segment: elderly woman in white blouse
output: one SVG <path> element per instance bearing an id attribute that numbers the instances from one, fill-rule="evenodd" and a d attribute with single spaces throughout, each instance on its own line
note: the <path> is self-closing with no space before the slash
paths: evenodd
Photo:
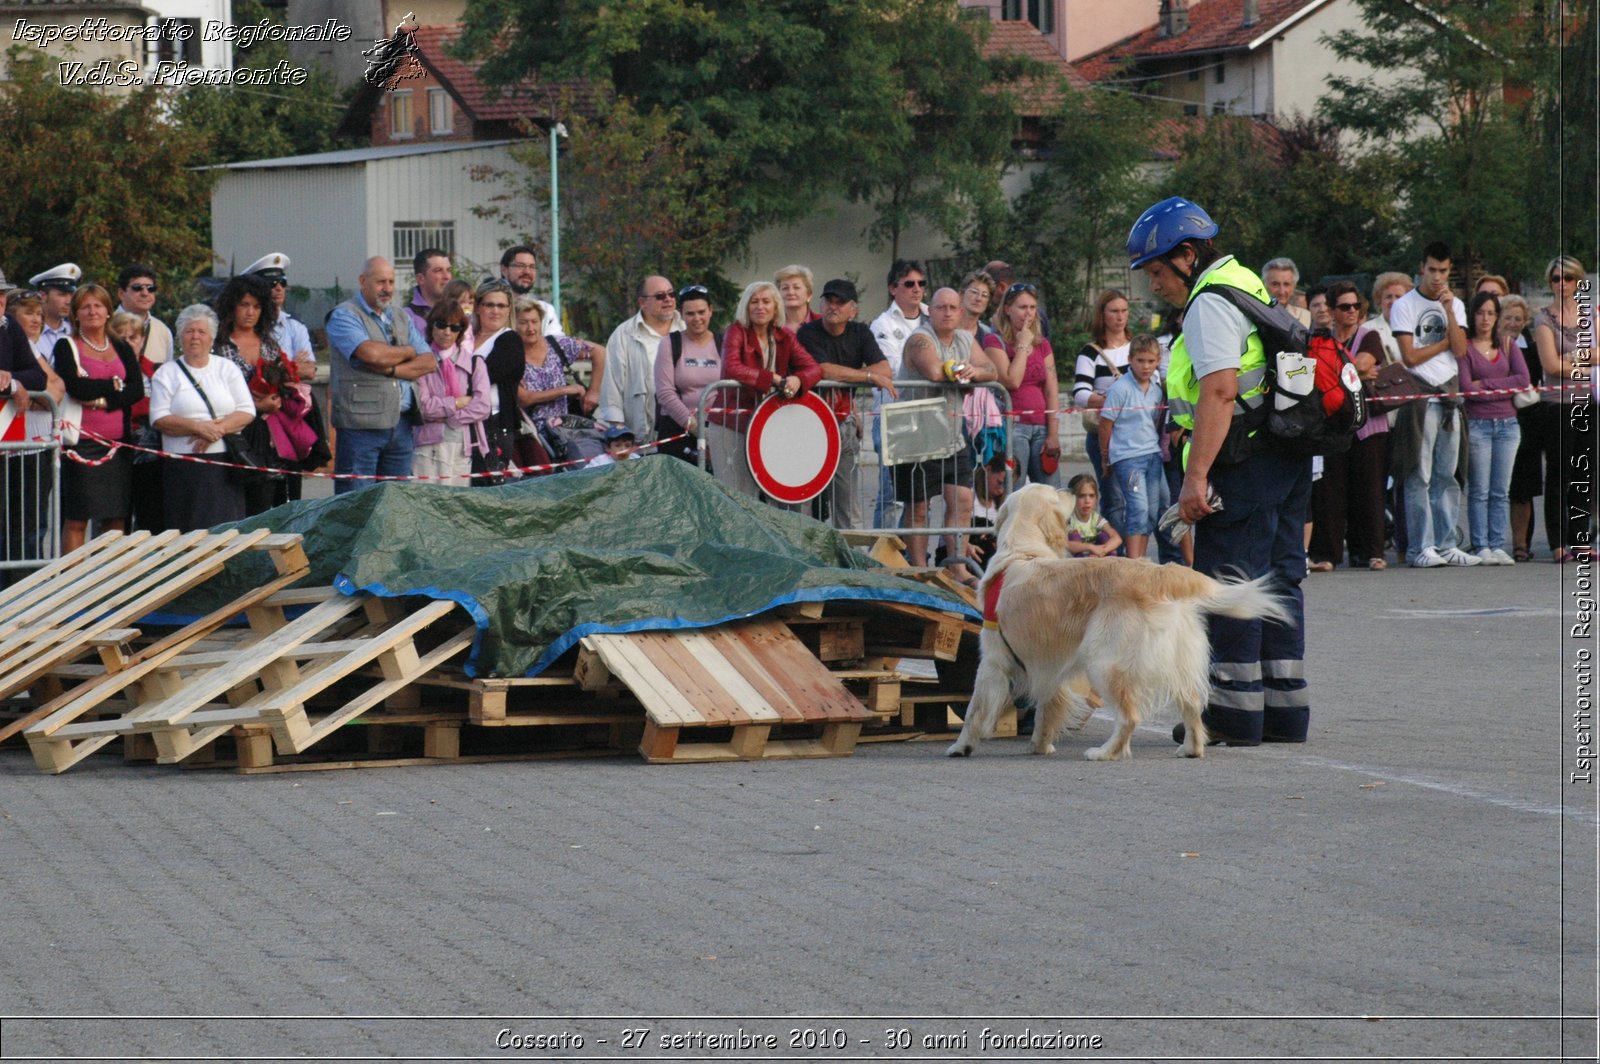
<path id="1" fill-rule="evenodd" d="M 255 405 L 242 372 L 230 360 L 211 354 L 219 326 L 215 313 L 206 305 L 196 304 L 183 309 L 175 323 L 181 355 L 159 367 L 152 381 L 150 421 L 162 435 L 164 451 L 171 455 L 204 455 L 220 460 L 225 456 L 224 436 L 241 430 L 255 418 Z M 167 524 L 183 532 L 243 519 L 246 511 L 244 490 L 223 465 L 168 458 L 163 478 Z"/>

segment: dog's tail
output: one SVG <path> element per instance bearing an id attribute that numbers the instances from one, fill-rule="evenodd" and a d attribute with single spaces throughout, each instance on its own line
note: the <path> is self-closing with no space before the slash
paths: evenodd
<path id="1" fill-rule="evenodd" d="M 1283 624 L 1289 623 L 1291 619 L 1285 600 L 1271 589 L 1274 579 L 1271 573 L 1248 581 L 1241 575 L 1230 575 L 1217 578 L 1203 578 L 1209 586 L 1193 595 L 1192 600 L 1206 612 L 1246 620 L 1258 619 Z"/>

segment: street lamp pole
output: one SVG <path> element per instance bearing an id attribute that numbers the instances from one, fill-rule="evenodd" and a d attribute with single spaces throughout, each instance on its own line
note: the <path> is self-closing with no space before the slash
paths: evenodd
<path id="1" fill-rule="evenodd" d="M 568 134 L 565 125 L 557 121 L 550 127 L 550 195 L 551 245 L 550 271 L 552 291 L 552 302 L 557 320 L 561 318 L 560 255 L 558 149 L 558 137 L 565 138 Z"/>

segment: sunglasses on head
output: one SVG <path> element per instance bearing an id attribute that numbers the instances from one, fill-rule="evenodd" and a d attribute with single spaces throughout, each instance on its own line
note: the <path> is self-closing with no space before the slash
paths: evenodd
<path id="1" fill-rule="evenodd" d="M 1033 284 L 1025 282 L 1017 282 L 1009 286 L 1006 293 L 1008 298 L 1016 296 L 1023 293 L 1036 294 L 1038 289 Z"/>
<path id="2" fill-rule="evenodd" d="M 707 286 L 695 284 L 684 287 L 678 291 L 676 298 L 679 303 L 692 299 L 708 299 L 710 294 Z"/>

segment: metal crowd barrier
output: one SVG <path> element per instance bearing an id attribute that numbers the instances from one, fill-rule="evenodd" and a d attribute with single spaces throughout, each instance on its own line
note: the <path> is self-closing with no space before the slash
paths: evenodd
<path id="1" fill-rule="evenodd" d="M 896 498 L 894 466 L 881 464 L 883 408 L 887 395 L 869 385 L 822 381 L 816 389 L 820 397 L 834 406 L 840 394 L 848 394 L 850 412 L 841 425 L 845 439 L 839 474 L 821 496 L 797 508 L 841 530 L 900 535 L 913 530 L 904 523 L 910 508 Z M 902 485 L 910 478 L 912 488 L 929 498 L 928 526 L 915 526 L 916 535 L 957 536 L 990 531 L 990 525 L 954 524 L 945 519 L 941 485 L 957 467 L 958 455 L 915 463 L 916 471 L 899 473 Z M 705 388 L 696 411 L 699 463 L 727 486 L 764 499 L 749 476 L 742 450 L 737 453 L 735 469 L 719 468 L 708 442 L 708 414 L 714 407 L 735 407 L 738 382 L 724 379 Z M 939 382 L 895 381 L 901 401 L 942 397 L 982 389 L 992 397 L 1005 430 L 1003 453 L 1007 460 L 1005 490 L 1012 490 L 1014 434 L 1007 389 L 993 381 L 965 387 Z M 973 458 L 970 471 L 958 483 L 972 491 L 983 467 Z M 968 436 L 956 426 L 962 448 L 968 446 Z M 747 424 L 751 412 L 744 411 L 741 419 Z M 851 448 L 851 435 L 859 446 Z"/>
<path id="2" fill-rule="evenodd" d="M 46 408 L 42 411 L 30 410 L 24 439 L 12 442 L 0 442 L 0 480 L 5 502 L 3 515 L 0 519 L 0 584 L 8 571 L 36 568 L 60 556 L 60 468 L 61 456 L 60 411 L 49 395 L 30 392 L 30 397 Z"/>

